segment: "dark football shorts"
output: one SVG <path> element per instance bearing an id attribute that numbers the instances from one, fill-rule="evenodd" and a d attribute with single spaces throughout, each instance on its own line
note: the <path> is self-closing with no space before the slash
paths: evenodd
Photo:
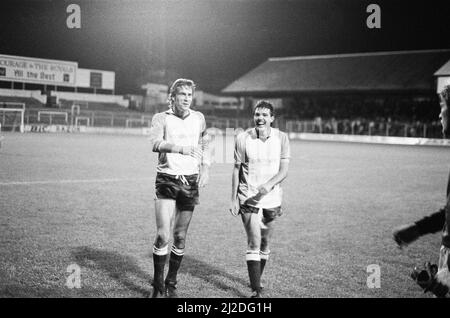
<path id="1" fill-rule="evenodd" d="M 272 221 L 276 218 L 281 216 L 283 214 L 282 211 L 281 206 L 278 207 L 266 209 L 263 208 L 263 223 L 268 223 Z M 247 205 L 241 205 L 239 213 L 245 214 L 243 213 L 251 213 L 258 214 L 259 210 L 259 208 Z"/>
<path id="2" fill-rule="evenodd" d="M 177 176 L 158 172 L 156 178 L 155 185 L 156 195 L 157 199 L 172 199 L 176 201 L 177 208 L 181 211 L 193 211 L 196 204 L 199 204 L 199 193 L 197 180 L 198 176 L 197 174 L 191 175 L 181 175 Z"/>

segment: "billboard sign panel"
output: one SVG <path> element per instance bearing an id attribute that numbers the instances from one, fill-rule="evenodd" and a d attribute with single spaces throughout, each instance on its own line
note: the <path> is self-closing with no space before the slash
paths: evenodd
<path id="1" fill-rule="evenodd" d="M 5 55 L 0 55 L 0 80 L 43 84 L 67 86 L 74 86 L 76 82 L 76 76 L 78 65 L 78 63 L 74 62 L 54 60 Z"/>
<path id="2" fill-rule="evenodd" d="M 115 72 L 89 69 L 77 68 L 76 87 L 91 88 L 95 88 L 109 90 L 115 90 Z"/>
<path id="3" fill-rule="evenodd" d="M 102 88 L 102 73 L 100 72 L 90 72 L 90 87 L 95 88 Z"/>

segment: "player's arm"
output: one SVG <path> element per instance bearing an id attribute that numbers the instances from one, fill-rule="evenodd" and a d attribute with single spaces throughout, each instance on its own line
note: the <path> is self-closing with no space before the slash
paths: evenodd
<path id="1" fill-rule="evenodd" d="M 393 237 L 395 241 L 399 247 L 403 247 L 416 240 L 420 237 L 424 235 L 438 232 L 443 230 L 447 233 L 449 233 L 450 227 L 450 175 L 447 190 L 447 199 L 446 206 L 442 208 L 438 211 L 419 220 L 414 223 L 410 224 L 403 225 L 396 228 L 393 233 Z M 444 229 L 444 224 L 448 228 Z"/>
<path id="2" fill-rule="evenodd" d="M 420 237 L 427 234 L 435 233 L 442 230 L 445 222 L 446 209 L 442 207 L 442 209 L 413 223 L 400 226 L 395 229 L 393 234 L 395 242 L 401 247 L 405 246 L 416 240 Z"/>
<path id="3" fill-rule="evenodd" d="M 238 195 L 239 179 L 239 175 L 241 167 L 242 162 L 244 162 L 245 158 L 245 144 L 243 138 L 244 135 L 238 135 L 235 140 L 234 154 L 234 158 L 235 162 L 233 167 L 232 178 L 231 200 L 230 209 L 229 209 L 232 215 L 237 216 L 239 212 L 240 206 Z"/>
<path id="4" fill-rule="evenodd" d="M 202 115 L 202 131 L 199 142 L 202 156 L 201 157 L 201 163 L 199 175 L 199 187 L 205 186 L 209 181 L 209 168 L 211 164 L 210 143 L 210 137 L 207 132 L 206 127 L 206 123 L 204 118 Z"/>
<path id="5" fill-rule="evenodd" d="M 152 147 L 153 152 L 166 153 L 177 153 L 185 155 L 189 155 L 199 159 L 202 157 L 202 152 L 200 147 L 186 146 L 182 146 L 171 143 L 164 140 L 164 118 L 165 114 L 156 114 L 152 119 L 150 131 L 150 140 Z"/>
<path id="6" fill-rule="evenodd" d="M 267 182 L 264 184 L 258 187 L 259 194 L 260 193 L 264 195 L 270 192 L 276 185 L 280 183 L 286 178 L 288 174 L 289 160 L 285 159 L 282 159 L 280 163 L 280 167 L 278 173 Z"/>
<path id="7" fill-rule="evenodd" d="M 235 216 L 238 214 L 239 210 L 239 202 L 237 194 L 238 193 L 239 179 L 239 172 L 241 167 L 241 163 L 235 162 L 233 169 L 232 178 L 231 200 L 230 212 Z"/>
<path id="8" fill-rule="evenodd" d="M 435 233 L 442 230 L 445 222 L 445 212 L 446 214 L 445 208 L 442 208 L 442 209 L 430 215 L 423 218 L 415 223 L 416 226 L 420 235 Z"/>
<path id="9" fill-rule="evenodd" d="M 281 137 L 281 146 L 280 161 L 280 165 L 278 173 L 267 182 L 257 188 L 260 194 L 264 195 L 270 192 L 275 186 L 283 181 L 287 177 L 288 173 L 290 154 L 290 147 L 289 140 L 286 134 L 283 133 L 280 137 Z"/>

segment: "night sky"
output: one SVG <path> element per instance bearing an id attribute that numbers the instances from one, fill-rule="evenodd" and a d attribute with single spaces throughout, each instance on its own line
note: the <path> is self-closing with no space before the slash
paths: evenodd
<path id="1" fill-rule="evenodd" d="M 352 0 L 299 0 L 295 1 L 273 0 L 173 0 L 159 1 L 117 0 L 63 1 L 36 0 L 32 1 L 0 1 L 0 54 L 5 54 L 74 61 L 80 63 L 78 67 L 116 71 L 116 93 L 143 93 L 139 86 L 148 81 L 166 83 L 180 76 L 194 79 L 202 90 L 214 93 L 218 92 L 233 81 L 270 57 L 383 51 L 450 48 L 450 1 L 435 0 L 416 2 L 401 0 L 378 1 Z M 81 6 L 81 29 L 69 29 L 66 24 L 67 17 L 66 8 L 71 2 Z M 366 9 L 371 2 L 381 6 L 381 29 L 369 29 L 366 25 L 367 14 Z"/>

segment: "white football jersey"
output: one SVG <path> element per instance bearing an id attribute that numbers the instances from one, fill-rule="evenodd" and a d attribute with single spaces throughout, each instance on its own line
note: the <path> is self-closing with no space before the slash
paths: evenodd
<path id="1" fill-rule="evenodd" d="M 206 136 L 206 125 L 204 115 L 198 111 L 190 110 L 188 116 L 183 119 L 175 115 L 171 109 L 164 112 L 158 113 L 153 116 L 150 132 L 150 139 L 153 145 L 153 151 L 158 151 L 159 146 L 163 143 L 170 143 L 179 146 L 202 146 L 202 141 Z M 167 173 L 173 175 L 190 175 L 199 173 L 199 167 L 201 163 L 195 157 L 174 153 L 159 153 L 158 159 L 157 172 Z"/>
<path id="2" fill-rule="evenodd" d="M 259 197 L 257 188 L 268 181 L 279 172 L 280 164 L 282 160 L 288 162 L 290 158 L 290 151 L 289 140 L 286 134 L 272 127 L 269 136 L 265 141 L 259 139 L 255 128 L 251 128 L 237 136 L 236 140 L 234 157 L 236 163 L 241 163 L 241 169 L 239 176 L 238 197 L 241 205 L 244 204 L 260 208 L 273 208 L 281 206 L 282 198 L 282 190 L 279 183 L 267 194 Z"/>

